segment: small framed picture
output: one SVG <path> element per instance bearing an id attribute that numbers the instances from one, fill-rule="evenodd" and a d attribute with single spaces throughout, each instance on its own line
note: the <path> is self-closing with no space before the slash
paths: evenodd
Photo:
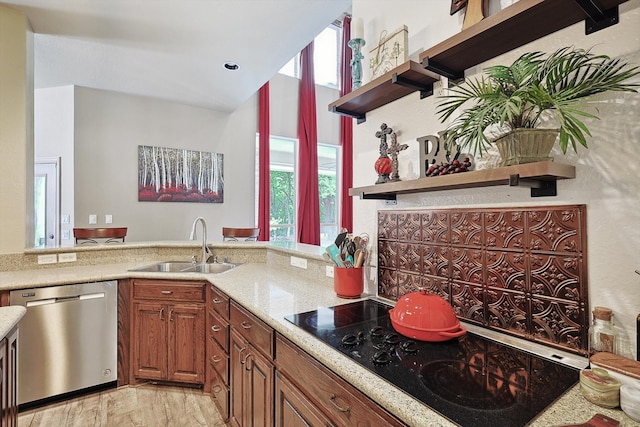
<path id="1" fill-rule="evenodd" d="M 386 31 L 382 32 L 379 43 L 370 50 L 370 61 L 371 81 L 396 67 L 402 64 L 408 60 L 408 30 L 406 26 L 403 26 L 387 36 Z"/>

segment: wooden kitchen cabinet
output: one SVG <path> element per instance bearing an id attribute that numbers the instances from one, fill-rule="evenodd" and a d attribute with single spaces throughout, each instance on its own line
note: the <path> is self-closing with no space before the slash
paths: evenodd
<path id="1" fill-rule="evenodd" d="M 284 420 L 293 420 L 294 424 L 307 425 L 367 426 L 374 427 L 403 426 L 404 424 L 362 393 L 336 375 L 285 338 L 279 335 L 276 338 L 276 363 L 278 370 L 278 382 L 285 380 L 277 385 L 276 416 L 277 425 L 289 425 L 280 423 Z"/>
<path id="2" fill-rule="evenodd" d="M 274 422 L 274 377 L 273 354 L 273 331 L 270 327 L 237 304 L 231 301 L 230 322 L 231 327 L 230 340 L 230 420 L 232 426 L 241 427 L 263 427 L 272 426 Z"/>
<path id="3" fill-rule="evenodd" d="M 326 416 L 303 394 L 287 379 L 282 372 L 276 372 L 275 397 L 275 427 L 310 427 L 329 426 L 333 425 L 330 419 Z"/>
<path id="4" fill-rule="evenodd" d="M 205 391 L 209 391 L 217 408 L 225 422 L 229 420 L 229 334 L 230 330 L 229 321 L 229 298 L 213 285 L 207 285 L 207 361 L 206 365 L 208 384 L 205 385 Z"/>
<path id="5" fill-rule="evenodd" d="M 132 287 L 132 303 L 131 330 L 132 348 L 131 366 L 132 378 L 139 380 L 156 380 L 205 385 L 205 282 L 184 282 L 164 280 L 134 280 Z"/>
<path id="6" fill-rule="evenodd" d="M 17 359 L 18 337 L 18 328 L 14 327 L 0 342 L 0 394 L 1 392 L 0 401 L 0 427 L 17 427 L 18 423 L 17 414 Z"/>

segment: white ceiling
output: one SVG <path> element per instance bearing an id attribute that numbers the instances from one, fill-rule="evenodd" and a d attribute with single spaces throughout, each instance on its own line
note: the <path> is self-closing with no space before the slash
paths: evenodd
<path id="1" fill-rule="evenodd" d="M 21 10 L 27 15 L 35 34 L 35 88 L 75 85 L 157 98 L 222 111 L 232 111 L 242 104 L 328 25 L 350 7 L 351 0 L 7 0 L 0 4 Z M 239 71 L 228 71 L 222 66 L 229 60 L 240 65 Z"/>

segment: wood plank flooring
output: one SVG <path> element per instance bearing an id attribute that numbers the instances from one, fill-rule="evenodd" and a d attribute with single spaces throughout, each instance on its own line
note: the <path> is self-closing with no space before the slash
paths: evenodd
<path id="1" fill-rule="evenodd" d="M 19 413 L 18 427 L 127 427 L 131 426 L 140 427 L 193 427 L 198 426 L 221 427 L 226 425 L 217 411 L 211 397 L 200 390 L 180 387 L 144 384 L 137 386 L 129 386 L 109 390 L 25 411 Z"/>

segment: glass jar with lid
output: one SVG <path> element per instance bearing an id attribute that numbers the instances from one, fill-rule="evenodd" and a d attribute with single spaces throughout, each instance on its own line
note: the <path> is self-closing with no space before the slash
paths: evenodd
<path id="1" fill-rule="evenodd" d="M 593 322 L 589 329 L 589 356 L 599 352 L 607 352 L 617 354 L 619 353 L 619 339 L 614 328 L 613 315 L 612 310 L 606 307 L 602 307 L 596 306 L 593 311 Z"/>

